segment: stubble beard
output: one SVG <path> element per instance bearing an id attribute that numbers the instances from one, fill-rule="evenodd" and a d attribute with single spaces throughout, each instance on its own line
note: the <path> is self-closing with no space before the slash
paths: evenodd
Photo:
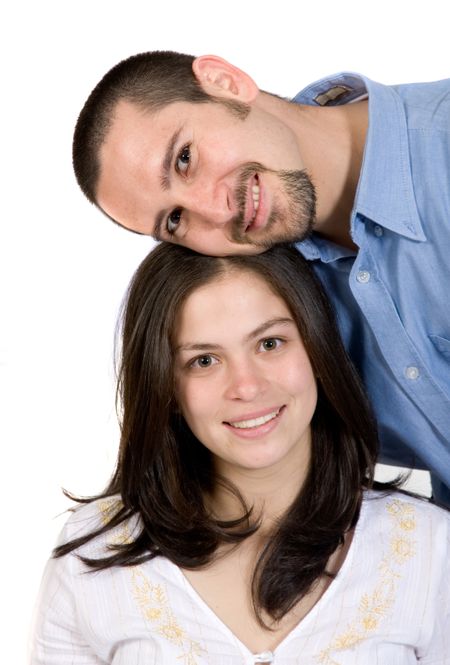
<path id="1" fill-rule="evenodd" d="M 278 243 L 291 242 L 300 242 L 306 239 L 312 232 L 316 216 L 316 193 L 315 188 L 309 176 L 305 170 L 283 170 L 277 171 L 268 169 L 257 162 L 247 164 L 240 174 L 236 195 L 236 199 L 239 209 L 239 213 L 234 219 L 231 226 L 233 241 L 240 244 L 247 244 L 265 250 Z M 261 231 L 259 237 L 252 237 L 246 232 L 244 218 L 248 184 L 248 179 L 256 173 L 261 174 L 267 173 L 274 175 L 280 183 L 282 201 L 286 203 L 283 209 L 275 204 L 265 226 Z"/>

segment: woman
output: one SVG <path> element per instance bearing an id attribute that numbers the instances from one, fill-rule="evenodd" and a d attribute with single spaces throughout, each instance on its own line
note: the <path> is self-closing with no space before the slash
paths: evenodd
<path id="1" fill-rule="evenodd" d="M 125 304 L 119 382 L 122 413 L 122 436 L 116 471 L 105 492 L 74 512 L 48 566 L 42 588 L 32 663 L 184 664 L 291 663 L 349 664 L 450 662 L 448 601 L 449 517 L 442 510 L 373 481 L 377 445 L 376 431 L 360 383 L 345 355 L 329 307 L 311 271 L 296 250 L 282 245 L 258 256 L 211 258 L 162 243 L 143 261 L 131 284 Z"/>

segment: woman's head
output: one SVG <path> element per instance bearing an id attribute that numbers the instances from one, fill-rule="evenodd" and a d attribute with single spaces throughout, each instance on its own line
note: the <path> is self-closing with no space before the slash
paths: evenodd
<path id="1" fill-rule="evenodd" d="M 276 472 L 284 477 L 295 469 L 295 486 L 299 486 L 309 465 L 310 437 L 310 424 L 316 407 L 317 393 L 315 377 L 290 308 L 261 276 L 252 271 L 228 266 L 225 261 L 224 272 L 188 295 L 177 317 L 173 336 L 175 395 L 181 413 L 194 436 L 212 453 L 215 471 L 238 482 L 239 472 L 244 470 L 246 480 L 250 471 Z"/>
<path id="2" fill-rule="evenodd" d="M 361 385 L 343 349 L 329 304 L 306 261 L 292 247 L 279 245 L 260 255 L 213 258 L 173 245 L 161 243 L 142 263 L 131 282 L 124 309 L 119 389 L 122 411 L 121 442 L 116 472 L 101 497 L 120 493 L 123 506 L 106 525 L 55 550 L 60 557 L 137 514 L 140 526 L 126 542 L 112 546 L 112 554 L 102 559 L 82 559 L 97 570 L 114 565 L 136 565 L 155 556 L 164 556 L 180 567 L 195 568 L 209 564 L 222 543 L 239 543 L 260 528 L 243 496 L 247 488 L 235 481 L 237 467 L 260 469 L 288 463 L 300 469 L 298 494 L 278 520 L 257 561 L 251 580 L 254 610 L 262 623 L 262 611 L 279 621 L 326 572 L 329 558 L 358 518 L 362 487 L 371 487 L 377 448 L 376 430 Z M 228 522 L 211 513 L 211 493 L 218 485 L 232 493 L 242 506 L 242 516 Z M 259 445 L 261 432 L 269 445 Z"/>
<path id="3" fill-rule="evenodd" d="M 122 437 L 118 476 L 124 499 L 134 505 L 149 474 L 158 479 L 170 494 L 171 486 L 181 501 L 181 494 L 187 499 L 198 490 L 211 487 L 212 475 L 211 456 L 199 442 L 200 437 L 207 446 L 211 430 L 200 408 L 196 410 L 195 390 L 200 390 L 205 408 L 208 391 L 198 388 L 200 380 L 214 388 L 216 398 L 218 422 L 230 431 L 229 418 L 238 424 L 268 410 L 281 422 L 288 410 L 284 408 L 292 397 L 288 387 L 283 397 L 279 383 L 269 393 L 257 395 L 257 408 L 241 407 L 243 400 L 236 399 L 229 414 L 217 400 L 217 386 L 212 377 L 216 370 L 196 369 L 198 380 L 186 367 L 186 360 L 208 355 L 205 343 L 226 346 L 234 340 L 232 332 L 246 336 L 240 321 L 235 320 L 240 297 L 243 315 L 249 304 L 244 298 L 259 288 L 260 302 L 269 297 L 285 314 L 277 318 L 291 319 L 290 334 L 297 335 L 297 357 L 312 377 L 302 401 L 296 401 L 298 417 L 309 437 L 309 415 L 313 414 L 311 426 L 312 450 L 310 480 L 314 493 L 322 491 L 325 478 L 340 485 L 338 492 L 356 492 L 372 473 L 376 451 L 376 438 L 366 402 L 358 380 L 342 348 L 329 305 L 307 263 L 293 247 L 278 246 L 260 255 L 213 258 L 162 243 L 144 260 L 133 278 L 125 304 L 120 382 L 123 417 Z M 226 298 L 208 319 L 207 310 L 195 319 L 195 305 L 200 311 L 202 296 L 205 306 L 212 307 L 216 298 Z M 248 333 L 271 320 L 257 320 L 253 329 L 247 316 Z M 276 331 L 268 330 L 270 339 L 281 337 L 280 322 Z M 194 338 L 189 334 L 188 317 L 196 325 Z M 216 339 L 201 337 L 202 324 L 206 333 L 215 335 Z M 179 411 L 184 412 L 194 434 L 187 427 Z M 266 371 L 264 391 L 272 380 Z M 265 357 L 274 359 L 273 350 L 265 350 Z M 214 328 L 213 322 L 221 314 L 221 325 Z M 253 341 L 260 342 L 266 337 L 264 333 Z M 260 364 L 262 356 L 254 354 Z M 301 380 L 296 389 L 299 397 Z M 265 316 L 260 305 L 260 318 Z M 301 416 L 302 404 L 307 406 Z"/>

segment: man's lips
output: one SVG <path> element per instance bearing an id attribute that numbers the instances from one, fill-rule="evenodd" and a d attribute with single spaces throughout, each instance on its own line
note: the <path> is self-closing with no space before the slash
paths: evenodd
<path id="1" fill-rule="evenodd" d="M 255 208 L 252 191 L 254 186 L 258 186 L 258 178 L 257 174 L 252 174 L 250 178 L 248 178 L 246 188 L 246 193 L 244 215 L 244 223 L 245 231 L 251 225 L 255 216 Z"/>
<path id="2" fill-rule="evenodd" d="M 265 226 L 266 220 L 266 201 L 265 190 L 262 185 L 260 176 L 258 174 L 254 174 L 248 183 L 246 206 L 244 221 L 245 233 L 257 230 Z"/>

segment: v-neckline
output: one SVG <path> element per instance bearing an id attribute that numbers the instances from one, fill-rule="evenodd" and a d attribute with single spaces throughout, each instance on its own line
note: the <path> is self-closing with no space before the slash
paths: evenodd
<path id="1" fill-rule="evenodd" d="M 351 568 L 351 565 L 359 546 L 359 540 L 364 521 L 367 501 L 363 497 L 358 521 L 354 529 L 353 537 L 343 562 L 335 578 L 331 582 L 322 595 L 308 612 L 277 645 L 271 652 L 275 657 L 287 644 L 307 627 L 324 605 L 329 604 L 347 577 Z M 253 653 L 233 632 L 228 626 L 214 611 L 196 590 L 180 568 L 168 559 L 164 559 L 164 564 L 174 571 L 183 588 L 191 598 L 210 618 L 213 624 L 230 638 L 230 641 L 236 643 L 246 658 L 255 657 L 263 653 L 268 653 L 267 649 L 261 652 Z"/>

